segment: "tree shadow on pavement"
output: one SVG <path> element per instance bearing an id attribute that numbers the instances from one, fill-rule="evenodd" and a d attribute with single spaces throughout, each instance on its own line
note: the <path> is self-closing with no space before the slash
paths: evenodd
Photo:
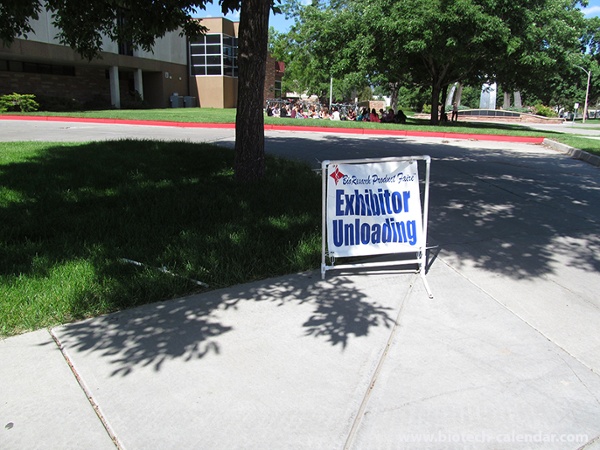
<path id="1" fill-rule="evenodd" d="M 557 252 L 571 266 L 596 273 L 600 270 L 600 179 L 597 168 L 536 145 L 525 145 L 508 142 L 480 142 L 452 139 L 425 140 L 420 139 L 368 136 L 350 139 L 332 134 L 323 134 L 318 140 L 302 138 L 269 138 L 268 150 L 279 156 L 304 161 L 318 169 L 322 160 L 373 158 L 397 156 L 428 155 L 432 157 L 428 230 L 428 244 L 437 246 L 453 255 L 459 265 L 464 261 L 471 261 L 476 267 L 517 279 L 532 278 L 553 273 Z"/>
<path id="2" fill-rule="evenodd" d="M 94 357 L 108 358 L 111 369 L 110 376 L 125 376 L 131 374 L 135 369 L 148 366 L 158 371 L 171 360 L 180 359 L 187 361 L 218 355 L 226 350 L 219 341 L 224 335 L 238 331 L 234 324 L 240 320 L 239 311 L 248 302 L 270 302 L 268 314 L 275 314 L 293 325 L 292 329 L 284 329 L 287 335 L 303 329 L 304 336 L 311 336 L 344 350 L 352 338 L 367 337 L 374 327 L 391 327 L 394 323 L 392 306 L 385 306 L 356 288 L 352 280 L 345 277 L 337 277 L 322 282 L 316 273 L 305 273 L 259 283 L 245 285 L 151 305 L 55 328 L 53 332 L 62 346 L 70 354 L 94 353 Z M 282 338 L 270 330 L 266 323 L 260 339 L 266 349 L 269 345 L 269 340 Z M 302 313 L 290 308 L 303 306 Z M 244 339 L 248 336 L 240 336 L 233 339 Z M 313 311 L 307 317 L 307 308 Z"/>
<path id="3" fill-rule="evenodd" d="M 531 150 L 511 151 L 509 143 L 488 148 L 471 143 L 469 149 L 453 143 L 421 143 L 415 140 L 390 138 L 348 139 L 325 135 L 318 140 L 305 138 L 269 138 L 268 148 L 279 148 L 278 155 L 307 161 L 317 169 L 320 160 L 392 156 L 427 155 L 432 156 L 431 199 L 429 214 L 429 241 L 455 256 L 458 265 L 467 260 L 479 268 L 515 279 L 532 279 L 554 273 L 557 252 L 571 264 L 596 275 L 600 267 L 599 252 L 600 182 L 597 169 L 557 154 L 551 155 L 531 145 Z M 56 333 L 67 351 L 96 352 L 109 359 L 113 369 L 111 375 L 127 376 L 137 367 L 152 367 L 157 371 L 171 359 L 193 360 L 225 352 L 221 340 L 237 331 L 233 317 L 224 314 L 251 302 L 274 302 L 283 309 L 291 306 L 310 307 L 309 315 L 299 313 L 299 325 L 305 334 L 343 349 L 354 339 L 369 335 L 375 327 L 390 327 L 393 323 L 391 307 L 363 293 L 349 278 L 337 277 L 325 283 L 304 276 L 288 277 L 158 304 L 59 328 Z M 586 246 L 593 250 L 581 252 Z"/>

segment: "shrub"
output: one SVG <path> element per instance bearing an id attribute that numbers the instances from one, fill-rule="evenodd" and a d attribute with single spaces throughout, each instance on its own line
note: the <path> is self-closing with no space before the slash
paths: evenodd
<path id="1" fill-rule="evenodd" d="M 547 106 L 545 106 L 541 104 L 538 104 L 534 106 L 535 114 L 545 117 L 556 117 L 557 115 L 555 111 L 551 108 Z"/>
<path id="2" fill-rule="evenodd" d="M 23 112 L 30 112 L 38 110 L 39 106 L 35 99 L 35 95 L 31 94 L 20 94 L 15 93 L 11 94 L 0 96 L 0 111 L 5 112 L 9 111 L 12 112 L 18 111 Z"/>

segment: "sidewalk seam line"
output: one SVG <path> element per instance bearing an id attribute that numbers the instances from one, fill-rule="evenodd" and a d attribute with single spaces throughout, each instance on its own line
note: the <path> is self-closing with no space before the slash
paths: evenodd
<path id="1" fill-rule="evenodd" d="M 577 449 L 578 450 L 582 450 L 591 449 L 591 446 L 594 445 L 600 441 L 600 435 L 597 436 L 593 438 L 582 446 Z"/>
<path id="2" fill-rule="evenodd" d="M 366 409 L 368 403 L 388 355 L 401 323 L 401 318 L 406 302 L 413 290 L 418 276 L 416 273 L 412 278 L 409 288 L 401 301 L 399 310 L 393 327 L 387 340 L 383 351 L 379 359 L 378 363 L 369 383 L 368 387 L 363 397 L 363 399 L 354 420 L 344 446 L 344 450 L 350 449 L 354 441 Z"/>
<path id="3" fill-rule="evenodd" d="M 98 418 L 117 449 L 120 450 L 123 448 L 115 434 L 114 434 L 100 410 L 99 405 L 94 400 L 91 394 L 84 384 L 80 376 L 76 370 L 73 363 L 66 353 L 62 344 L 59 338 L 51 328 L 48 331 L 62 355 L 70 370 Z"/>
<path id="4" fill-rule="evenodd" d="M 600 375 L 598 371 L 586 363 L 570 352 L 558 343 L 553 340 L 543 332 L 527 320 L 499 300 L 489 292 L 459 271 L 452 265 L 445 261 L 443 257 L 438 256 L 438 259 L 449 268 L 466 280 L 473 286 L 475 287 L 507 311 L 516 317 L 529 327 L 532 329 L 545 339 L 550 342 L 556 347 L 568 355 L 588 370 L 595 374 Z"/>

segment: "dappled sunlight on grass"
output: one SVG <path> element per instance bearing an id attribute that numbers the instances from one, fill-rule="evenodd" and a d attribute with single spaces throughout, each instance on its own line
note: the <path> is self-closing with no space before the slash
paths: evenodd
<path id="1" fill-rule="evenodd" d="M 201 288 L 191 280 L 199 280 L 215 288 L 318 267 L 320 226 L 320 180 L 307 166 L 269 158 L 267 164 L 268 177 L 259 183 L 244 185 L 235 182 L 232 167 L 234 151 L 203 144 L 124 141 L 64 145 L 48 143 L 0 144 L 4 163 L 0 165 L 0 211 L 5 219 L 0 224 L 0 319 L 3 323 L 1 333 L 6 335 L 192 293 Z M 123 264 L 123 259 L 139 262 L 138 266 Z"/>

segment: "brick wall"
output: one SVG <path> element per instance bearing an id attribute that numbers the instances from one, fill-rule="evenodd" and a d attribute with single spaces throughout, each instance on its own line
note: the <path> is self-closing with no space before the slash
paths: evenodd
<path id="1" fill-rule="evenodd" d="M 109 81 L 106 77 L 106 72 L 103 68 L 95 67 L 76 67 L 76 76 L 42 74 L 34 73 L 0 71 L 0 95 L 13 93 L 26 94 L 33 94 L 40 96 L 73 99 L 82 103 L 103 99 L 110 105 L 110 92 Z M 127 81 L 121 84 L 121 91 L 122 95 L 128 91 Z"/>
<path id="2" fill-rule="evenodd" d="M 276 60 L 269 55 L 267 57 L 266 74 L 264 88 L 264 100 L 271 99 L 275 97 L 274 93 L 275 85 Z"/>

